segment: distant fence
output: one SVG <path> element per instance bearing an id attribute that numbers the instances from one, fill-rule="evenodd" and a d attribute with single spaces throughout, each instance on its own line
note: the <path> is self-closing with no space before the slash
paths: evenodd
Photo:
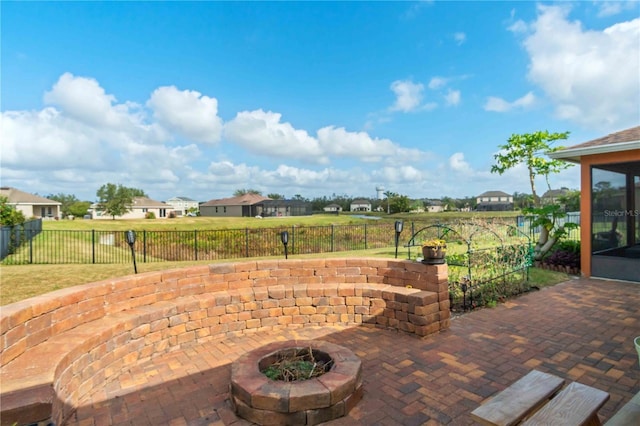
<path id="1" fill-rule="evenodd" d="M 518 216 L 516 220 L 519 229 L 526 233 L 528 233 L 531 239 L 536 241 L 540 233 L 540 226 L 535 227 L 530 224 L 534 219 L 523 216 Z M 558 224 L 573 223 L 580 225 L 580 212 L 568 212 L 564 218 L 559 219 Z M 566 239 L 577 241 L 580 241 L 580 229 L 578 228 L 568 230 Z"/>
<path id="2" fill-rule="evenodd" d="M 8 226 L 4 226 L 0 227 L 0 260 L 4 259 L 9 255 L 19 249 L 21 245 L 28 241 L 30 241 L 42 231 L 42 219 L 33 219 L 20 225 Z"/>
<path id="3" fill-rule="evenodd" d="M 255 228 L 214 230 L 164 231 L 137 231 L 134 247 L 137 262 L 196 261 L 278 256 L 285 252 L 280 233 L 288 231 L 288 254 L 305 254 L 373 249 L 393 246 L 395 242 L 394 223 L 375 224 L 305 227 Z M 131 251 L 123 231 L 102 231 L 44 230 L 36 232 L 24 229 L 30 244 L 24 244 L 4 260 L 2 264 L 110 264 L 131 262 Z"/>

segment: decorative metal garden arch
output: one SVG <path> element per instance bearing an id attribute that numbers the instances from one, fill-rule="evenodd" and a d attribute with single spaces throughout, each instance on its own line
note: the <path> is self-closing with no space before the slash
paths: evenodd
<path id="1" fill-rule="evenodd" d="M 412 235 L 405 246 L 408 251 L 408 258 L 413 259 L 411 251 L 413 247 L 422 247 L 422 241 L 433 239 L 441 239 L 446 241 L 447 245 L 446 261 L 449 266 L 449 290 L 452 309 L 465 309 L 483 305 L 490 305 L 504 298 L 530 290 L 528 279 L 528 268 L 532 265 L 533 251 L 530 236 L 511 225 L 498 223 L 459 222 L 455 223 L 429 225 L 413 231 Z M 523 276 L 519 279 L 513 279 L 519 271 Z M 419 252 L 415 259 L 420 260 Z"/>

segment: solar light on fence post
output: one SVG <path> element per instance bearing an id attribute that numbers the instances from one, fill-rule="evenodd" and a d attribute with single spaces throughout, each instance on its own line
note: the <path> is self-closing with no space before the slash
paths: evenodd
<path id="1" fill-rule="evenodd" d="M 135 256 L 134 246 L 136 239 L 136 235 L 134 231 L 132 230 L 127 230 L 129 231 L 125 231 L 125 238 L 131 249 L 132 259 L 133 259 L 134 271 L 137 275 L 137 268 Z"/>
<path id="2" fill-rule="evenodd" d="M 403 221 L 396 221 L 395 224 L 395 258 L 399 257 L 398 256 L 398 254 L 399 236 L 403 229 Z"/>
<path id="3" fill-rule="evenodd" d="M 280 236 L 281 238 L 281 240 L 284 246 L 285 259 L 289 258 L 288 257 L 288 253 L 287 249 L 288 241 L 289 236 L 288 231 L 282 231 Z"/>

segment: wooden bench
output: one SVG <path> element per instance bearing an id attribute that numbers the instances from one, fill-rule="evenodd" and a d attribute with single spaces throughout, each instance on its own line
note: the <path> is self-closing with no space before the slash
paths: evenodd
<path id="1" fill-rule="evenodd" d="M 635 425 L 640 424 L 640 392 L 639 392 L 629 401 L 611 418 L 605 423 L 605 426 L 622 426 Z"/>
<path id="2" fill-rule="evenodd" d="M 503 426 L 520 424 L 529 426 L 538 425 L 601 425 L 597 413 L 609 398 L 609 393 L 575 382 L 571 383 L 563 389 L 564 379 L 550 374 L 533 370 L 526 375 L 496 395 L 476 409 L 472 411 L 471 417 L 482 424 Z"/>

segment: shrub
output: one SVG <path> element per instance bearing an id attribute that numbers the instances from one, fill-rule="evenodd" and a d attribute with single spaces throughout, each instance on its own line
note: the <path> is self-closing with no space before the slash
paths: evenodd
<path id="1" fill-rule="evenodd" d="M 552 265 L 563 266 L 567 266 L 573 268 L 580 268 L 580 254 L 578 250 L 578 252 L 562 249 L 558 249 L 546 258 L 545 262 Z"/>
<path id="2" fill-rule="evenodd" d="M 576 253 L 580 253 L 580 241 L 570 240 L 562 240 L 557 244 L 556 251 L 560 250 L 570 252 Z"/>
<path id="3" fill-rule="evenodd" d="M 155 213 L 153 212 L 147 212 L 145 215 L 145 219 L 156 219 Z"/>

